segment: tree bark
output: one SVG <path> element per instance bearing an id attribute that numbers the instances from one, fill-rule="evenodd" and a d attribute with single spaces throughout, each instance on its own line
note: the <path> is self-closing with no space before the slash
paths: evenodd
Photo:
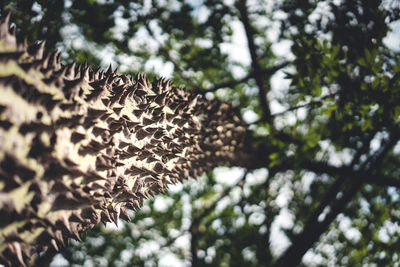
<path id="1" fill-rule="evenodd" d="M 60 61 L 60 53 L 53 53 L 43 56 L 43 42 L 28 46 L 17 42 L 15 36 L 9 29 L 9 17 L 5 17 L 0 25 L 0 61 L 0 163 L 0 215 L 3 219 L 0 224 L 1 241 L 0 252 L 0 263 L 10 266 L 27 266 L 33 252 L 52 248 L 57 250 L 68 242 L 69 237 L 80 240 L 79 234 L 91 228 L 100 222 L 113 222 L 118 225 L 119 218 L 129 220 L 127 209 L 138 210 L 147 197 L 164 192 L 169 185 L 198 175 L 217 166 L 239 161 L 237 151 L 242 149 L 246 124 L 241 120 L 239 111 L 230 105 L 217 100 L 209 101 L 184 90 L 172 86 L 171 82 L 161 79 L 151 82 L 142 75 L 138 75 L 134 78 L 118 74 L 110 67 L 106 72 L 93 70 L 87 66 L 63 65 Z"/>

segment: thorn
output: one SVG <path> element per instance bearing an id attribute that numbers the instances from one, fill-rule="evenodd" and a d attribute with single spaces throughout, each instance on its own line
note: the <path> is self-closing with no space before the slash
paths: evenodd
<path id="1" fill-rule="evenodd" d="M 50 243 L 54 249 L 55 249 L 58 253 L 59 249 L 57 245 L 57 243 L 55 239 L 51 239 Z"/>
<path id="2" fill-rule="evenodd" d="M 145 110 L 137 109 L 138 110 L 133 110 L 133 115 L 134 113 L 135 117 L 140 118 L 141 117 Z"/>
<path id="3" fill-rule="evenodd" d="M 64 214 L 66 213 L 61 213 L 59 216 L 57 221 L 56 224 L 57 226 L 57 222 L 60 227 L 61 225 L 61 230 L 62 230 L 66 231 L 64 230 L 66 229 L 68 233 L 72 234 L 72 232 L 70 224 L 66 215 Z"/>
<path id="4" fill-rule="evenodd" d="M 101 221 L 104 225 L 105 227 L 106 225 L 107 222 L 112 222 L 112 220 L 110 216 L 109 211 L 106 209 L 105 209 L 101 211 Z"/>
<path id="5" fill-rule="evenodd" d="M 16 242 L 10 242 L 12 243 L 8 243 L 8 245 L 10 249 L 16 257 L 18 261 L 22 266 L 26 266 L 24 261 L 23 258 L 22 251 L 20 243 Z"/>
<path id="6" fill-rule="evenodd" d="M 120 218 L 126 220 L 124 221 L 130 222 L 130 218 L 126 208 L 124 207 L 120 207 Z"/>
<path id="7" fill-rule="evenodd" d="M 3 22 L 1 22 L 7 26 L 7 28 L 9 28 L 10 22 L 11 12 L 7 11 L 6 17 L 5 15 Z"/>
<path id="8" fill-rule="evenodd" d="M 72 213 L 69 218 L 70 221 L 73 222 L 81 223 L 85 221 L 84 220 L 81 216 L 81 215 L 75 212 L 72 212 Z M 75 230 L 73 229 L 72 229 L 70 230 Z"/>
<path id="9" fill-rule="evenodd" d="M 59 51 L 55 51 L 51 53 L 48 60 L 48 68 L 52 68 L 54 70 L 58 70 L 59 66 L 58 65 L 57 59 Z"/>
<path id="10" fill-rule="evenodd" d="M 118 221 L 120 213 L 120 207 L 121 206 L 117 205 L 115 210 L 111 205 L 108 208 L 108 210 L 110 214 L 110 216 L 115 225 L 118 227 Z"/>
<path id="11" fill-rule="evenodd" d="M 72 237 L 76 240 L 80 242 L 82 242 L 82 241 L 76 228 L 75 224 L 73 224 L 72 223 L 71 228 L 73 235 Z"/>
<path id="12" fill-rule="evenodd" d="M 112 64 L 110 63 L 109 67 L 106 72 L 105 75 L 108 76 L 109 76 L 113 73 Z"/>

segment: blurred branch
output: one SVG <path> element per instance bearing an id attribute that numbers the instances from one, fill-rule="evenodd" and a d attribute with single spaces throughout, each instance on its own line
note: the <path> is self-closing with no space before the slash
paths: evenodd
<path id="1" fill-rule="evenodd" d="M 194 217 L 190 226 L 188 230 L 191 236 L 191 260 L 192 266 L 200 266 L 200 264 L 199 260 L 197 256 L 198 246 L 199 233 L 198 232 L 198 227 L 203 219 L 213 211 L 214 211 L 218 203 L 231 192 L 231 190 L 237 186 L 242 184 L 248 173 L 247 169 L 242 177 L 234 184 L 224 189 L 216 200 L 215 200 L 209 205 L 202 210 L 198 216 Z"/>
<path id="2" fill-rule="evenodd" d="M 398 178 L 386 175 L 374 175 L 367 177 L 367 179 L 368 183 L 387 187 L 385 186 L 395 187 L 399 189 L 400 189 L 400 178 Z"/>
<path id="3" fill-rule="evenodd" d="M 400 179 L 386 175 L 381 174 L 378 170 L 383 158 L 398 141 L 400 133 L 399 129 L 395 127 L 390 136 L 383 144 L 381 149 L 360 164 L 359 162 L 361 154 L 369 153 L 370 142 L 374 136 L 374 132 L 363 140 L 364 144 L 355 155 L 353 159 L 349 165 L 335 166 L 323 161 L 314 161 L 306 160 L 300 161 L 296 158 L 292 157 L 286 158 L 284 162 L 268 169 L 273 173 L 282 172 L 289 170 L 304 170 L 311 171 L 317 174 L 326 174 L 332 177 L 338 177 L 333 183 L 320 202 L 318 206 L 309 216 L 302 233 L 295 237 L 292 245 L 273 266 L 294 266 L 298 264 L 306 251 L 319 239 L 320 235 L 326 231 L 330 224 L 355 196 L 361 187 L 366 183 L 381 186 L 393 186 L 400 189 Z M 257 147 L 255 152 L 247 152 L 252 155 L 246 160 L 258 167 L 268 167 L 270 162 L 268 155 L 272 152 L 266 147 Z M 292 137 L 283 136 L 284 139 Z M 324 212 L 327 212 L 324 217 Z"/>
<path id="4" fill-rule="evenodd" d="M 213 86 L 207 89 L 202 89 L 198 87 L 193 88 L 196 94 L 199 94 L 204 95 L 209 92 L 214 92 L 222 88 L 232 88 L 237 85 L 248 81 L 253 75 L 254 74 L 250 73 L 238 80 L 234 80 L 223 82 L 219 84 Z"/>
<path id="5" fill-rule="evenodd" d="M 339 213 L 343 211 L 346 206 L 355 196 L 359 189 L 361 185 L 358 181 L 363 180 L 359 177 L 357 177 L 356 182 L 351 185 L 343 194 L 340 198 L 336 199 L 330 206 L 330 210 L 322 220 L 318 221 L 319 215 L 316 221 L 308 222 L 304 227 L 302 232 L 295 237 L 292 244 L 283 254 L 276 262 L 272 267 L 278 267 L 295 266 L 299 265 L 303 256 L 314 244 L 319 238 L 327 229 Z"/>
<path id="6" fill-rule="evenodd" d="M 214 92 L 219 89 L 224 88 L 232 88 L 237 85 L 243 83 L 247 82 L 250 78 L 255 78 L 254 72 L 252 71 L 247 74 L 247 75 L 240 79 L 223 82 L 219 84 L 213 86 L 207 89 L 195 88 L 194 89 L 197 94 L 201 94 L 203 95 L 208 92 Z M 266 69 L 262 71 L 264 76 L 265 75 L 270 76 L 277 72 L 279 70 L 285 67 L 290 64 L 290 61 L 283 61 L 281 63 Z"/>
<path id="7" fill-rule="evenodd" d="M 273 260 L 273 256 L 270 248 L 271 242 L 270 243 L 272 228 L 272 224 L 275 220 L 277 215 L 277 211 L 274 211 L 274 207 L 276 206 L 275 202 L 271 200 L 271 198 L 268 193 L 265 200 L 266 204 L 264 210 L 266 215 L 263 224 L 265 226 L 265 230 L 264 237 L 265 237 L 264 262 L 265 266 L 269 266 Z M 268 189 L 272 180 L 273 174 L 269 173 L 268 177 L 263 185 L 264 189 L 268 192 Z"/>
<path id="8" fill-rule="evenodd" d="M 204 218 L 208 215 L 213 211 L 214 211 L 218 203 L 231 192 L 231 190 L 237 186 L 241 185 L 245 179 L 249 171 L 246 170 L 242 177 L 234 184 L 225 188 L 221 193 L 217 199 L 215 200 L 209 205 L 202 210 L 199 215 L 194 218 L 193 218 L 189 231 L 191 231 L 192 227 L 199 225 L 203 218 Z"/>
<path id="9" fill-rule="evenodd" d="M 396 144 L 400 138 L 400 128 L 396 125 L 392 130 L 388 139 L 382 145 L 381 149 L 369 157 L 362 165 L 360 170 L 347 173 L 340 173 L 339 180 L 346 180 L 346 186 L 343 190 L 341 196 L 333 192 L 338 191 L 333 187 L 338 186 L 334 183 L 329 190 L 334 193 L 329 195 L 332 197 L 331 204 L 322 201 L 316 210 L 321 212 L 317 214 L 313 212 L 304 227 L 302 232 L 295 237 L 292 244 L 275 263 L 273 267 L 296 266 L 300 263 L 303 256 L 314 244 L 327 229 L 339 213 L 343 212 L 349 202 L 353 200 L 359 190 L 365 182 L 375 177 L 374 182 L 379 176 L 379 180 L 389 179 L 392 183 L 394 179 L 380 175 L 378 171 L 383 159 L 387 154 Z M 328 211 L 324 217 L 323 211 L 328 207 Z M 322 170 L 321 166 L 317 166 L 317 170 Z M 347 166 L 345 169 L 341 171 L 350 170 Z M 328 168 L 332 171 L 332 166 Z M 343 182 L 338 182 L 339 186 Z M 323 216 L 322 220 L 319 216 Z"/>
<path id="10" fill-rule="evenodd" d="M 257 47 L 254 40 L 255 31 L 250 22 L 249 17 L 246 0 L 239 0 L 237 3 L 237 7 L 240 14 L 240 19 L 244 27 L 248 43 L 248 46 L 251 58 L 251 64 L 258 89 L 259 89 L 259 97 L 260 105 L 263 111 L 262 117 L 262 121 L 265 122 L 272 123 L 273 119 L 270 109 L 268 100 L 267 95 L 269 88 L 267 81 L 264 77 L 263 73 L 263 69 L 261 66 L 260 57 L 257 52 Z"/>
<path id="11" fill-rule="evenodd" d="M 191 80 L 184 72 L 184 71 L 176 61 L 170 54 L 168 49 L 166 49 L 163 45 L 156 37 L 153 31 L 150 27 L 149 24 L 145 24 L 145 27 L 148 32 L 152 38 L 156 41 L 159 47 L 158 48 L 159 53 L 165 57 L 165 58 L 173 64 L 174 68 L 184 79 L 189 81 Z"/>
<path id="12" fill-rule="evenodd" d="M 257 61 L 256 64 L 257 66 L 245 76 L 237 80 L 232 80 L 223 82 L 219 84 L 214 85 L 207 89 L 203 89 L 199 86 L 191 83 L 192 90 L 197 94 L 204 95 L 209 92 L 214 92 L 222 88 L 232 88 L 237 85 L 246 82 L 250 79 L 255 77 L 258 86 L 261 84 L 257 80 L 264 76 L 271 76 L 279 70 L 289 65 L 291 61 L 284 61 L 276 65 L 266 69 L 262 69 L 261 65 Z M 161 54 L 169 61 L 173 64 L 175 70 L 187 81 L 191 81 L 192 79 L 186 75 L 184 69 L 182 69 L 176 60 L 170 55 L 169 50 L 165 48 L 162 44 L 156 37 L 153 31 L 148 24 L 145 24 L 145 28 L 153 39 L 158 43 L 159 47 L 159 53 Z M 261 103 L 262 105 L 267 107 L 267 111 L 269 108 L 266 102 L 266 94 L 267 90 L 264 90 L 263 93 L 265 97 L 265 103 Z M 265 78 L 262 83 L 266 86 Z M 250 41 L 254 45 L 254 39 Z"/>
<path id="13" fill-rule="evenodd" d="M 285 110 L 281 112 L 275 113 L 272 114 L 273 117 L 284 115 L 286 113 L 297 110 L 301 108 L 308 107 L 312 107 L 320 105 L 328 98 L 332 97 L 338 94 L 339 93 L 333 93 L 322 97 L 317 100 L 308 102 L 308 103 L 303 104 L 292 107 Z"/>
<path id="14" fill-rule="evenodd" d="M 305 169 L 313 172 L 319 174 L 327 174 L 332 176 L 341 175 L 341 177 L 348 175 L 349 177 L 356 176 L 361 176 L 365 177 L 364 179 L 365 183 L 382 186 L 392 186 L 400 189 L 400 179 L 392 176 L 381 174 L 372 174 L 368 171 L 360 171 L 354 170 L 348 166 L 338 167 L 330 165 L 325 162 L 304 162 L 302 165 Z"/>
<path id="15" fill-rule="evenodd" d="M 281 69 L 286 67 L 287 66 L 292 62 L 288 60 L 286 60 L 274 66 L 267 68 L 261 72 L 263 72 L 263 75 L 270 76 L 274 74 Z"/>

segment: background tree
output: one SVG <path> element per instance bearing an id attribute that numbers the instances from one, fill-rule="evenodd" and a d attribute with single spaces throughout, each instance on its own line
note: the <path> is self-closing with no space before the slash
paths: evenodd
<path id="1" fill-rule="evenodd" d="M 274 3 L 267 1 L 144 1 L 86 1 L 1 1 L 1 12 L 12 10 L 15 23 L 23 26 L 19 34 L 35 39 L 46 39 L 48 48 L 59 47 L 66 61 L 73 59 L 94 65 L 117 64 L 121 72 L 141 72 L 169 75 L 176 83 L 211 98 L 221 98 L 240 107 L 249 124 L 248 151 L 236 165 L 244 168 L 224 169 L 225 179 L 220 170 L 205 175 L 147 203 L 142 211 L 135 213 L 132 224 L 123 224 L 117 231 L 100 227 L 88 234 L 84 242 L 63 250 L 60 255 L 71 264 L 94 262 L 98 265 L 123 265 L 128 263 L 153 265 L 171 259 L 196 266 L 293 266 L 299 264 L 310 266 L 342 265 L 355 266 L 362 264 L 395 266 L 399 260 L 399 174 L 400 54 L 389 41 L 397 36 L 390 28 L 398 29 L 399 7 L 397 1 L 278 1 Z M 235 48 L 239 37 L 246 41 L 248 55 L 237 56 Z M 38 258 L 38 262 L 50 262 L 54 254 L 49 252 Z M 289 51 L 279 50 L 286 45 Z"/>

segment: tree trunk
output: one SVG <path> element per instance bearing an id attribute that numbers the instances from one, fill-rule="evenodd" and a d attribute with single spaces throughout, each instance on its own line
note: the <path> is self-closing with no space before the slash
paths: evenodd
<path id="1" fill-rule="evenodd" d="M 174 86 L 168 81 L 159 78 L 150 83 L 142 74 L 133 78 L 115 73 L 110 67 L 107 72 L 93 70 L 87 66 L 73 64 L 66 66 L 60 63 L 60 52 L 43 56 L 43 42 L 29 46 L 17 42 L 14 34 L 9 31 L 9 15 L 0 24 L 0 152 L 0 263 L 11 266 L 26 266 L 33 253 L 52 247 L 56 249 L 67 244 L 69 238 L 80 239 L 79 234 L 102 222 L 112 221 L 117 225 L 119 217 L 129 221 L 127 209 L 138 210 L 146 197 L 165 191 L 169 185 L 200 174 L 216 166 L 237 162 L 238 152 L 242 147 L 246 130 L 237 110 L 229 105 L 216 100 L 208 101 Z"/>

